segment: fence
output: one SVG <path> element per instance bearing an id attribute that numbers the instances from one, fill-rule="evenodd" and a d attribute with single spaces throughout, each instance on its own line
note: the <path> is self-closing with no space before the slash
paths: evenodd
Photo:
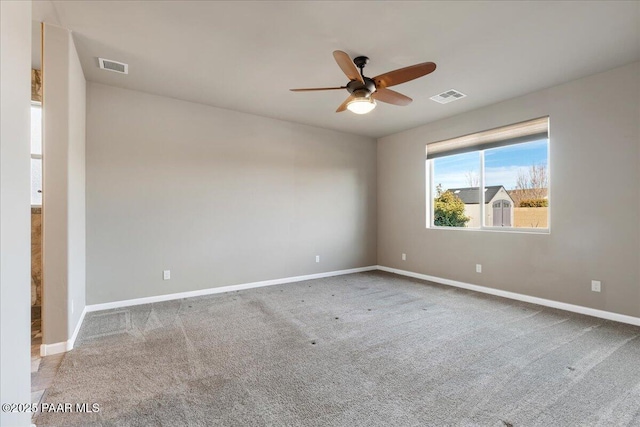
<path id="1" fill-rule="evenodd" d="M 514 227 L 541 228 L 548 228 L 548 207 L 540 207 L 536 208 L 528 207 L 519 207 L 514 209 Z"/>

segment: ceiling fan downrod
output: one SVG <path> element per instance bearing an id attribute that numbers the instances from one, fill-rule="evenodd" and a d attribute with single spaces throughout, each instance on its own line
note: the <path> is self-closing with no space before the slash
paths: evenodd
<path id="1" fill-rule="evenodd" d="M 360 69 L 360 73 L 364 80 L 365 77 L 363 73 L 363 71 L 364 67 L 368 64 L 369 60 L 369 58 L 365 56 L 359 56 L 355 58 L 354 57 L 353 61 L 356 66 Z"/>
<path id="2" fill-rule="evenodd" d="M 371 79 L 363 75 L 363 70 L 369 61 L 369 58 L 365 56 L 359 56 L 353 59 L 354 64 L 359 68 L 362 79 L 365 83 L 355 80 L 352 81 L 347 84 L 347 90 L 354 96 L 358 98 L 368 98 L 376 91 L 376 87 L 375 82 Z"/>

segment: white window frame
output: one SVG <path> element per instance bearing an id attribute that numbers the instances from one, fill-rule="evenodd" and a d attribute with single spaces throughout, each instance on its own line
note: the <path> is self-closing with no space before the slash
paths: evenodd
<path id="1" fill-rule="evenodd" d="M 501 232 L 535 234 L 550 234 L 551 228 L 551 178 L 550 167 L 551 157 L 550 153 L 551 149 L 551 136 L 550 133 L 547 139 L 547 162 L 548 178 L 549 182 L 547 192 L 548 207 L 547 216 L 547 228 L 515 227 L 501 227 L 487 226 L 484 224 L 486 217 L 485 191 L 481 191 L 480 202 L 480 209 L 481 221 L 479 227 L 452 227 L 436 226 L 434 223 L 434 215 L 432 203 L 435 197 L 433 190 L 434 176 L 434 168 L 433 163 L 435 159 L 425 159 L 426 174 L 426 228 L 436 230 L 477 231 Z M 487 149 L 479 149 L 471 152 L 479 152 L 480 161 L 479 184 L 479 189 L 485 189 L 485 174 L 484 153 Z M 515 209 L 515 203 L 512 208 Z"/>

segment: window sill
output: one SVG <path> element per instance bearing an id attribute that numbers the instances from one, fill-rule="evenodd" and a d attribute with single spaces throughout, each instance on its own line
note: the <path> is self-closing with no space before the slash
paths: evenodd
<path id="1" fill-rule="evenodd" d="M 494 232 L 499 233 L 508 233 L 531 234 L 550 234 L 550 228 L 523 228 L 503 227 L 499 228 L 495 227 L 478 227 L 480 228 L 472 227 L 451 227 L 433 226 L 429 226 L 425 229 L 438 230 L 444 230 L 467 231 Z"/>

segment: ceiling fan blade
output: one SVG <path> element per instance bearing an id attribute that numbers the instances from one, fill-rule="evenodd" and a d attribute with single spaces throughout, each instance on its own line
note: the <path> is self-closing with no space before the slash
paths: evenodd
<path id="1" fill-rule="evenodd" d="M 332 90 L 345 89 L 346 87 L 347 86 L 343 86 L 339 87 L 334 87 L 314 88 L 304 88 L 294 89 L 290 89 L 290 91 L 298 92 L 313 91 L 319 91 Z"/>
<path id="2" fill-rule="evenodd" d="M 391 104 L 400 106 L 404 106 L 409 105 L 412 101 L 412 99 L 402 94 L 392 90 L 380 87 L 371 95 L 375 100 L 380 101 Z"/>
<path id="3" fill-rule="evenodd" d="M 436 68 L 436 64 L 432 62 L 424 62 L 426 63 L 417 64 L 403 68 L 388 72 L 373 78 L 377 87 L 389 87 L 410 81 L 433 72 Z"/>
<path id="4" fill-rule="evenodd" d="M 337 112 L 341 112 L 346 110 L 347 106 L 347 104 L 355 98 L 353 95 L 350 95 L 338 108 L 336 111 Z"/>
<path id="5" fill-rule="evenodd" d="M 364 83 L 363 79 L 355 65 L 347 53 L 339 50 L 335 50 L 333 54 L 335 60 L 344 73 L 351 81 L 356 80 Z"/>

